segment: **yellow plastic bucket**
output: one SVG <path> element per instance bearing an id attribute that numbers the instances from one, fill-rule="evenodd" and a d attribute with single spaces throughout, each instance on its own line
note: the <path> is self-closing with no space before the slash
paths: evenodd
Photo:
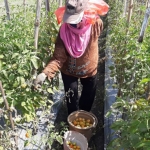
<path id="1" fill-rule="evenodd" d="M 74 131 L 76 131 L 84 135 L 87 139 L 89 141 L 93 134 L 93 132 L 96 127 L 98 122 L 97 118 L 93 113 L 82 110 L 77 110 L 79 111 L 76 111 L 72 113 L 68 116 L 67 120 L 69 124 L 69 130 Z M 92 126 L 84 128 L 78 127 L 73 125 L 73 124 L 72 122 L 77 118 L 81 118 L 90 119 L 92 123 Z"/>

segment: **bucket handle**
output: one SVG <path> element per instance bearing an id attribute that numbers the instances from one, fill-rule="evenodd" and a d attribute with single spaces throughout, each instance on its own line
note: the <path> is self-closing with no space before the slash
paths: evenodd
<path id="1" fill-rule="evenodd" d="M 89 112 L 88 112 L 92 117 L 93 115 L 93 117 L 95 120 L 92 128 L 95 128 L 96 127 L 98 122 L 97 118 L 93 113 Z M 87 114 L 87 112 L 86 111 L 82 110 L 78 110 L 78 112 L 83 112 Z"/>

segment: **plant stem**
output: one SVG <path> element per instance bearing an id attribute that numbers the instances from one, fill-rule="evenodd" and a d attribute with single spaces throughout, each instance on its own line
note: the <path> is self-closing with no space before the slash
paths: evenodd
<path id="1" fill-rule="evenodd" d="M 6 98 L 2 84 L 1 80 L 0 82 L 0 90 L 2 94 L 3 99 L 5 104 L 6 109 L 8 113 L 11 126 L 13 130 L 14 132 L 15 130 L 14 122 L 12 116 L 12 111 L 10 109 L 8 102 Z M 17 142 L 17 137 L 15 134 L 15 139 L 16 147 L 18 145 Z"/>
<path id="2" fill-rule="evenodd" d="M 9 114 L 9 118 L 11 125 L 11 126 L 14 131 L 15 126 L 14 128 L 14 123 L 12 117 L 12 113 L 9 106 L 8 102 L 5 95 L 3 87 L 1 81 L 0 82 L 0 88 L 4 102 L 5 103 L 6 109 L 9 113 L 7 114 Z"/>

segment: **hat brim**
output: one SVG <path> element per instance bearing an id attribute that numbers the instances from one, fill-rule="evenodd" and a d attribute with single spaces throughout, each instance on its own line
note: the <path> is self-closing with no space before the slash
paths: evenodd
<path id="1" fill-rule="evenodd" d="M 71 24 L 77 24 L 82 20 L 84 13 L 84 11 L 80 12 L 82 13 L 72 15 L 65 12 L 63 16 L 63 22 Z"/>

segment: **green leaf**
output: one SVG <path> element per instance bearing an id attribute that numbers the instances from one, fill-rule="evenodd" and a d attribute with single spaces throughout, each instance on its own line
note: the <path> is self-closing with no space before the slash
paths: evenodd
<path id="1" fill-rule="evenodd" d="M 140 83 L 146 83 L 150 81 L 150 78 L 144 78 L 143 81 L 142 79 Z"/>
<path id="2" fill-rule="evenodd" d="M 38 67 L 38 62 L 37 57 L 32 57 L 31 60 L 32 63 L 36 70 L 37 68 L 38 70 L 39 65 Z"/>
<path id="3" fill-rule="evenodd" d="M 14 74 L 10 74 L 9 76 L 9 80 L 12 81 L 16 80 L 15 79 L 15 78 Z"/>
<path id="4" fill-rule="evenodd" d="M 45 106 L 46 104 L 46 102 L 41 100 L 40 102 L 40 106 L 41 105 Z"/>
<path id="5" fill-rule="evenodd" d="M 26 104 L 27 103 L 23 102 L 22 101 L 21 106 L 25 106 Z"/>
<path id="6" fill-rule="evenodd" d="M 20 53 L 15 53 L 12 55 L 12 59 L 18 56 L 19 54 Z"/>
<path id="7" fill-rule="evenodd" d="M 33 105 L 26 105 L 26 106 L 28 110 L 33 112 L 34 110 L 35 109 L 31 106 Z"/>
<path id="8" fill-rule="evenodd" d="M 61 136 L 59 134 L 57 137 L 56 135 L 56 140 L 61 144 L 63 144 L 63 140 Z"/>
<path id="9" fill-rule="evenodd" d="M 24 116 L 27 122 L 29 122 L 33 120 L 33 117 L 31 115 L 25 114 L 25 116 Z"/>
<path id="10" fill-rule="evenodd" d="M 24 143 L 24 147 L 28 146 L 30 143 L 27 139 Z"/>
<path id="11" fill-rule="evenodd" d="M 16 80 L 13 84 L 14 89 L 15 88 L 19 86 L 18 82 Z"/>
<path id="12" fill-rule="evenodd" d="M 131 120 L 130 125 L 128 129 L 129 132 L 132 133 L 136 132 L 139 124 L 140 124 L 140 121 L 138 120 Z"/>
<path id="13" fill-rule="evenodd" d="M 0 55 L 0 59 L 4 58 L 4 55 Z"/>
<path id="14" fill-rule="evenodd" d="M 131 57 L 128 53 L 126 56 L 126 57 L 123 58 L 123 60 L 125 60 Z"/>
<path id="15" fill-rule="evenodd" d="M 46 90 L 50 93 L 54 94 L 53 90 L 51 89 L 53 88 L 49 88 Z"/>
<path id="16" fill-rule="evenodd" d="M 0 97 L 0 104 L 2 104 L 4 102 L 2 97 Z"/>
<path id="17" fill-rule="evenodd" d="M 4 70 L 2 70 L 2 72 L 7 79 L 8 79 L 8 75 L 6 71 Z"/>
<path id="18" fill-rule="evenodd" d="M 106 118 L 110 117 L 110 116 L 112 112 L 110 111 L 108 111 L 105 115 Z"/>
<path id="19" fill-rule="evenodd" d="M 113 66 L 109 66 L 109 68 L 110 70 L 114 70 L 116 68 Z"/>
<path id="20" fill-rule="evenodd" d="M 148 147 L 146 148 L 150 147 L 150 140 L 146 140 L 148 141 L 144 140 L 142 141 L 136 145 L 137 148 L 141 148 Z"/>
<path id="21" fill-rule="evenodd" d="M 48 103 L 52 104 L 55 103 L 51 100 L 47 100 Z"/>
<path id="22" fill-rule="evenodd" d="M 147 124 L 147 122 L 143 120 L 139 125 L 138 132 L 144 132 L 148 131 L 147 128 L 146 122 Z"/>
<path id="23" fill-rule="evenodd" d="M 29 53 L 29 49 L 28 51 L 27 49 L 22 52 L 24 54 Z"/>
<path id="24" fill-rule="evenodd" d="M 22 77 L 20 77 L 21 84 L 24 84 L 25 83 L 25 79 Z"/>
<path id="25" fill-rule="evenodd" d="M 23 74 L 22 71 L 22 69 L 18 68 L 18 72 L 21 76 Z"/>
<path id="26" fill-rule="evenodd" d="M 0 72 L 2 69 L 2 61 L 0 59 Z"/>
<path id="27" fill-rule="evenodd" d="M 121 119 L 119 119 L 115 121 L 111 126 L 112 129 L 117 130 L 121 128 L 121 127 L 125 125 L 125 121 Z"/>
<path id="28" fill-rule="evenodd" d="M 0 150 L 4 150 L 5 149 L 1 146 L 0 145 Z"/>

